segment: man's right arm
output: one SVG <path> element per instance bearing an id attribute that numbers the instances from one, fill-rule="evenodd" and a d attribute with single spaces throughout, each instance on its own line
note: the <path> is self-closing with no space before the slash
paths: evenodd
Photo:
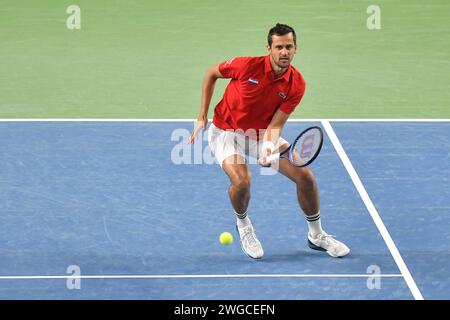
<path id="1" fill-rule="evenodd" d="M 216 80 L 223 77 L 219 70 L 219 65 L 216 65 L 209 68 L 206 73 L 204 79 L 202 88 L 201 109 L 199 118 L 200 120 L 200 116 L 207 119 L 207 116 L 210 104 L 213 94 L 215 86 Z"/>
<path id="2" fill-rule="evenodd" d="M 188 142 L 192 144 L 194 143 L 200 129 L 205 130 L 207 125 L 208 119 L 208 112 L 210 104 L 214 91 L 216 80 L 223 77 L 219 70 L 219 65 L 215 65 L 210 67 L 207 71 L 204 78 L 202 87 L 201 108 L 200 112 L 193 131 L 190 137 Z"/>

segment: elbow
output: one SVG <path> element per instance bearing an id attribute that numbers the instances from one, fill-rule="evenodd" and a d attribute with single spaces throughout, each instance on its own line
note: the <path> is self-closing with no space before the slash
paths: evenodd
<path id="1" fill-rule="evenodd" d="M 217 65 L 215 65 L 210 67 L 209 67 L 206 73 L 206 77 L 210 78 L 208 79 L 217 80 L 219 78 L 223 77 L 222 76 L 220 73 L 219 69 Z"/>

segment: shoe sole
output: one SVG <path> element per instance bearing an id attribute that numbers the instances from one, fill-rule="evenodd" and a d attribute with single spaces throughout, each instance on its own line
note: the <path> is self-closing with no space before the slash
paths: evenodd
<path id="1" fill-rule="evenodd" d="M 343 256 L 339 256 L 332 253 L 321 247 L 317 246 L 314 244 L 308 239 L 308 245 L 311 249 L 320 251 L 324 251 L 331 256 L 335 258 L 340 258 Z"/>
<path id="2" fill-rule="evenodd" d="M 261 260 L 262 256 L 257 258 L 251 256 L 244 250 L 241 239 L 240 241 L 241 247 L 241 249 L 246 256 L 254 260 Z M 239 233 L 238 228 L 236 225 L 236 230 L 239 237 L 240 240 L 240 234 Z"/>

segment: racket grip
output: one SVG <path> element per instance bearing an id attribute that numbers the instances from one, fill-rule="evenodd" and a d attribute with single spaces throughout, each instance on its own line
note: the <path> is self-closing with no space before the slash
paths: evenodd
<path id="1" fill-rule="evenodd" d="M 268 162 L 273 162 L 273 161 L 278 159 L 280 157 L 280 153 L 275 153 L 270 155 L 269 155 L 266 160 Z"/>

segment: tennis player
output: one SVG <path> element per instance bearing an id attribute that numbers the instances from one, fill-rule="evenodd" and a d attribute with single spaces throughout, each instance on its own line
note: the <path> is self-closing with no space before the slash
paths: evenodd
<path id="1" fill-rule="evenodd" d="M 243 251 L 251 258 L 260 259 L 264 253 L 261 243 L 257 238 L 247 211 L 250 197 L 250 185 L 251 177 L 247 162 L 248 157 L 256 158 L 260 166 L 270 166 L 266 159 L 270 154 L 289 147 L 288 142 L 281 137 L 282 129 L 290 115 L 301 101 L 305 91 L 305 82 L 302 75 L 290 64 L 297 50 L 296 35 L 294 29 L 287 25 L 277 24 L 268 32 L 268 55 L 260 57 L 237 57 L 209 68 L 206 73 L 202 88 L 201 111 L 188 143 L 194 143 L 200 129 L 206 130 L 208 120 L 207 116 L 216 81 L 219 77 L 231 79 L 220 102 L 215 107 L 213 121 L 208 130 L 208 139 L 209 145 L 220 165 L 229 178 L 230 184 L 228 192 L 237 222 L 237 227 Z M 295 183 L 299 203 L 305 215 L 309 227 L 308 244 L 312 249 L 324 251 L 334 257 L 343 257 L 350 252 L 348 247 L 325 232 L 321 226 L 318 189 L 313 173 L 309 167 L 298 168 L 285 159 L 280 159 L 275 166 L 277 170 Z"/>

